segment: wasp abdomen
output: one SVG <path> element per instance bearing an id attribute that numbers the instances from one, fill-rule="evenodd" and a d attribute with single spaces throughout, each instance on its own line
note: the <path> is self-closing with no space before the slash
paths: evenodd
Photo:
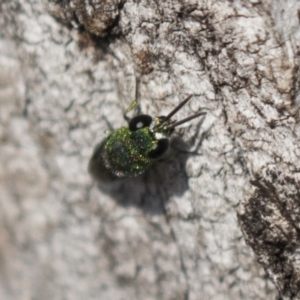
<path id="1" fill-rule="evenodd" d="M 111 134 L 107 139 L 106 139 L 96 148 L 89 165 L 89 170 L 93 177 L 102 180 L 109 179 L 113 179 L 136 176 L 140 174 L 150 165 L 152 161 L 148 154 L 151 150 L 153 146 L 153 139 L 147 127 L 137 131 L 130 131 L 128 128 L 124 127 Z"/>

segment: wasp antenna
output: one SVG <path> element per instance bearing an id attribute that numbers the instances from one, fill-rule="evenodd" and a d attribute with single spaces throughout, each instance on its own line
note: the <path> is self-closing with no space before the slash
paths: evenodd
<path id="1" fill-rule="evenodd" d="M 193 95 L 189 95 L 186 99 L 182 101 L 179 105 L 172 110 L 164 120 L 165 121 L 170 120 L 168 119 L 172 119 L 170 118 L 175 114 L 190 100 Z"/>
<path id="2" fill-rule="evenodd" d="M 202 115 L 204 115 L 207 113 L 205 112 L 200 112 L 196 114 L 186 118 L 168 126 L 168 129 L 172 129 L 180 125 L 189 121 L 198 117 Z"/>

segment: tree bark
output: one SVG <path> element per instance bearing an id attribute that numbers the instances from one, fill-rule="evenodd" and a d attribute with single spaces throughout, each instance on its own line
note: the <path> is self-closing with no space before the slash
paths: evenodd
<path id="1" fill-rule="evenodd" d="M 0 238 L 0 299 L 165 299 L 300 299 L 299 134 L 299 50 L 300 42 L 299 19 L 300 4 L 296 1 L 181 1 L 71 0 L 58 1 L 0 0 L 0 206 L 1 233 Z M 106 131 L 124 127 L 123 113 L 135 97 L 136 89 L 141 112 L 153 116 L 165 115 L 189 95 L 193 95 L 191 102 L 176 114 L 178 121 L 205 108 L 207 115 L 186 124 L 176 131 L 182 147 L 189 145 L 188 153 L 180 152 L 156 163 L 142 176 L 109 184 L 97 184 L 87 173 L 87 164 L 95 146 L 106 136 Z"/>

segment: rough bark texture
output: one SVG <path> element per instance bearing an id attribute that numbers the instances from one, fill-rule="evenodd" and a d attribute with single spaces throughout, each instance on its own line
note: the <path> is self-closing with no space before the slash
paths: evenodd
<path id="1" fill-rule="evenodd" d="M 298 59 L 300 42 L 299 19 L 300 4 L 295 0 L 263 1 L 183 1 L 51 0 L 46 1 L 0 0 L 0 206 L 0 299 L 162 299 L 276 299 L 300 299 L 300 273 L 299 108 L 299 80 Z M 209 111 L 206 117 L 188 124 L 177 133 L 200 155 L 179 154 L 155 165 L 141 177 L 105 186 L 94 183 L 86 170 L 93 148 L 105 135 L 110 126 L 116 129 L 124 124 L 122 113 L 134 98 L 136 82 L 142 112 L 152 115 L 160 115 L 168 112 L 189 94 L 195 95 L 190 104 L 178 113 L 178 120 L 204 107 Z"/>

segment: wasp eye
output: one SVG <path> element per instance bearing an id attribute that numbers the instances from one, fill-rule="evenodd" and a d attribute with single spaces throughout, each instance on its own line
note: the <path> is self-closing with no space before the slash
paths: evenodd
<path id="1" fill-rule="evenodd" d="M 152 117 L 148 115 L 139 115 L 137 116 L 132 118 L 129 122 L 129 127 L 130 131 L 135 131 L 142 128 L 147 127 L 149 127 L 152 121 Z"/>
<path id="2" fill-rule="evenodd" d="M 152 159 L 157 159 L 164 155 L 167 151 L 169 146 L 169 140 L 167 139 L 161 139 L 157 141 L 157 142 L 152 149 L 148 154 L 148 156 Z"/>

